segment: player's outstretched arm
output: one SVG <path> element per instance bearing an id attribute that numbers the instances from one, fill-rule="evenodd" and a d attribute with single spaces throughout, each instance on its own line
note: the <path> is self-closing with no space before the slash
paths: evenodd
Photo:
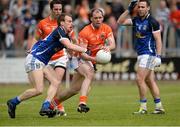
<path id="1" fill-rule="evenodd" d="M 79 46 L 75 44 L 73 44 L 67 39 L 63 39 L 65 40 L 61 40 L 61 43 L 67 48 L 74 51 L 85 53 L 87 50 L 87 49 Z"/>

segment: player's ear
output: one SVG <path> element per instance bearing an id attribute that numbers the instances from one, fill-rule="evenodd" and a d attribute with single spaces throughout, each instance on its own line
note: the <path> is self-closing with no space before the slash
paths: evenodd
<path id="1" fill-rule="evenodd" d="M 60 24 L 62 26 L 64 26 L 64 21 L 61 21 Z"/>

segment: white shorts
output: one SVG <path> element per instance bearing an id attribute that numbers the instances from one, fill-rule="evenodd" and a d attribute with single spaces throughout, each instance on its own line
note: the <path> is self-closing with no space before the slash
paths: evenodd
<path id="1" fill-rule="evenodd" d="M 70 69 L 74 69 L 74 70 L 78 68 L 80 64 L 82 64 L 86 63 L 90 65 L 92 68 L 93 66 L 93 65 L 91 61 L 87 61 L 82 59 L 80 59 L 76 57 L 72 57 L 69 62 L 69 67 Z"/>
<path id="2" fill-rule="evenodd" d="M 44 63 L 40 61 L 31 54 L 28 54 L 25 61 L 25 70 L 27 73 L 35 70 L 42 69 L 46 66 L 45 65 Z"/>
<path id="3" fill-rule="evenodd" d="M 155 56 L 145 55 L 139 55 L 137 58 L 137 63 L 138 67 L 150 69 L 150 70 L 154 70 L 155 66 L 153 63 L 153 61 L 156 57 Z"/>
<path id="4" fill-rule="evenodd" d="M 53 68 L 60 67 L 64 68 L 65 70 L 67 67 L 67 63 L 69 59 L 67 55 L 65 55 L 55 60 L 53 60 L 49 61 L 48 65 L 52 66 Z"/>

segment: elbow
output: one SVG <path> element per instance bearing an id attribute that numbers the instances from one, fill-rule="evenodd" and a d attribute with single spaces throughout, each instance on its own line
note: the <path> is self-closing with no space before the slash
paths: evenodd
<path id="1" fill-rule="evenodd" d="M 114 46 L 116 45 L 112 46 L 111 50 L 114 50 L 116 46 Z"/>
<path id="2" fill-rule="evenodd" d="M 125 20 L 121 19 L 118 19 L 117 22 L 119 25 L 123 25 L 123 24 Z"/>
<path id="3" fill-rule="evenodd" d="M 111 45 L 111 50 L 114 50 L 116 48 L 116 44 L 114 43 L 115 44 Z"/>

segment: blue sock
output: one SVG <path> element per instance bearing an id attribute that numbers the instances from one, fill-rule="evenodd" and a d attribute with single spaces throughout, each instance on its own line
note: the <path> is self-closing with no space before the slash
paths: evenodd
<path id="1" fill-rule="evenodd" d="M 21 102 L 19 98 L 20 97 L 16 97 L 12 99 L 11 98 L 11 102 L 16 105 L 17 105 Z"/>
<path id="2" fill-rule="evenodd" d="M 161 102 L 160 98 L 155 98 L 154 101 L 154 103 L 158 103 Z"/>
<path id="3" fill-rule="evenodd" d="M 147 101 L 147 99 L 140 99 L 141 104 L 142 103 L 146 103 Z"/>
<path id="4" fill-rule="evenodd" d="M 50 107 L 50 102 L 48 101 L 44 101 L 42 105 L 42 107 L 46 109 Z"/>

